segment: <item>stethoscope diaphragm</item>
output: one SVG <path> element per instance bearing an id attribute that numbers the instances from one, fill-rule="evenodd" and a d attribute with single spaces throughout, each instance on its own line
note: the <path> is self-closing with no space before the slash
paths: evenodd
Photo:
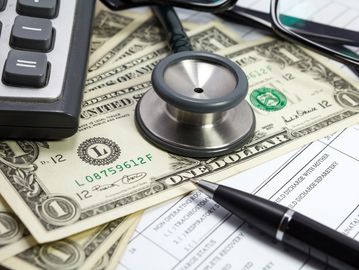
<path id="1" fill-rule="evenodd" d="M 135 117 L 138 128 L 144 137 L 157 146 L 167 151 L 181 155 L 195 157 L 211 157 L 226 154 L 241 146 L 249 140 L 254 133 L 255 117 L 252 108 L 244 99 L 248 90 L 248 82 L 246 76 L 239 66 L 224 57 L 210 53 L 189 51 L 184 51 L 169 56 L 162 60 L 155 68 L 152 74 L 152 82 L 153 88 L 145 94 L 137 105 Z"/>

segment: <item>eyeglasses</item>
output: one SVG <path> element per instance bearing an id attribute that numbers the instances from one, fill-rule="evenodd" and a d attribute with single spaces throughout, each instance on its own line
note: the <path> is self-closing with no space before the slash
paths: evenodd
<path id="1" fill-rule="evenodd" d="M 271 30 L 283 38 L 290 41 L 298 43 L 326 56 L 339 61 L 345 64 L 349 67 L 359 76 L 359 56 L 355 51 L 359 51 L 359 4 L 355 1 L 333 0 L 323 0 L 319 1 L 309 0 L 270 0 L 270 13 L 266 13 L 256 10 L 237 6 L 218 15 L 225 19 L 265 30 Z M 331 20 L 324 18 L 328 23 L 317 22 L 324 21 L 323 16 L 331 16 Z"/>
<path id="2" fill-rule="evenodd" d="M 210 12 L 219 12 L 227 10 L 236 4 L 237 0 L 190 0 L 192 1 L 184 0 L 101 0 L 105 5 L 114 10 L 120 10 L 133 7 L 148 5 L 168 5 L 190 9 L 201 11 Z"/>
<path id="3" fill-rule="evenodd" d="M 222 18 L 261 29 L 273 31 L 278 35 L 287 40 L 298 43 L 316 51 L 328 57 L 339 61 L 345 64 L 355 72 L 359 77 L 359 55 L 355 53 L 355 49 L 359 51 L 359 1 L 335 0 L 323 0 L 319 1 L 311 0 L 270 0 L 270 8 L 267 13 L 235 5 L 236 0 L 157 0 L 153 1 L 145 0 L 101 0 L 109 7 L 117 10 L 142 5 L 151 5 L 155 4 L 172 5 L 180 7 L 210 12 L 214 12 Z M 325 16 L 333 15 L 334 19 L 329 23 L 327 19 L 324 23 L 320 21 L 321 16 Z M 239 0 L 238 4 L 245 2 L 259 2 L 259 0 Z M 345 29 L 352 24 L 352 29 Z"/>

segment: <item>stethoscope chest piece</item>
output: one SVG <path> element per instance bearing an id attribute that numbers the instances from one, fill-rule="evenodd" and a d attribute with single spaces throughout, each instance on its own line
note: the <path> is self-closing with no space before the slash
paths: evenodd
<path id="1" fill-rule="evenodd" d="M 255 125 L 255 117 L 251 107 L 244 99 L 248 90 L 248 83 L 246 75 L 236 64 L 223 57 L 209 53 L 188 51 L 177 53 L 165 58 L 157 65 L 152 74 L 152 82 L 153 88 L 144 95 L 136 107 L 136 125 L 145 138 L 157 146 L 175 154 L 194 157 L 209 157 L 221 155 L 231 152 L 245 143 L 252 137 Z"/>

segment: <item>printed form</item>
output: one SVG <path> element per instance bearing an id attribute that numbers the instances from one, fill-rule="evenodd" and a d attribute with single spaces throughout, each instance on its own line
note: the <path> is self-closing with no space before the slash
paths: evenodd
<path id="1" fill-rule="evenodd" d="M 258 269 L 264 270 L 275 269 L 325 269 L 324 265 L 309 258 L 307 254 L 300 253 L 282 246 L 231 214 L 196 190 L 186 197 L 177 199 L 146 211 L 117 269 L 122 270 L 150 269 L 161 270 L 189 270 L 200 269 L 204 270 L 217 269 L 226 270 L 233 269 L 237 270 Z M 316 220 L 348 236 L 359 240 L 359 198 L 358 194 L 359 184 L 357 173 L 359 166 L 359 125 L 348 129 L 315 142 L 293 152 L 221 182 L 223 184 L 249 192 L 291 208 Z M 347 8 L 346 1 L 318 1 L 321 5 L 313 17 L 316 21 L 350 29 L 359 29 L 359 3 Z M 253 40 L 263 36 L 256 29 L 229 23 L 245 40 Z M 240 0 L 239 5 L 263 11 L 269 10 L 269 0 Z M 215 19 L 212 15 L 181 10 L 180 18 L 205 22 Z M 306 1 L 293 1 L 300 5 Z M 353 79 L 359 79 L 352 74 Z"/>
<path id="2" fill-rule="evenodd" d="M 197 269 L 207 270 L 214 269 L 230 270 L 253 269 L 325 269 L 324 265 L 309 259 L 308 255 L 286 249 L 233 215 L 197 191 L 193 191 L 190 195 L 147 211 L 137 229 L 117 270 L 154 269 L 192 270 Z M 297 151 L 288 154 L 230 178 L 220 183 L 249 192 L 291 208 L 316 220 L 350 237 L 358 239 L 359 231 L 359 182 L 356 173 L 359 167 L 359 144 L 355 143 L 359 135 L 359 125 L 310 144 Z"/>

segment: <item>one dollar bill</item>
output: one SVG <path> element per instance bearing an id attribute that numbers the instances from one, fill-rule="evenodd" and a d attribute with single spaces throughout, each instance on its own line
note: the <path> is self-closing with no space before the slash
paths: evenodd
<path id="1" fill-rule="evenodd" d="M 116 269 L 121 258 L 130 240 L 133 235 L 142 215 L 142 213 L 137 213 L 137 215 L 134 219 L 132 225 L 128 228 L 126 232 L 121 235 L 121 236 L 106 252 L 97 262 L 92 268 L 92 270 L 112 270 Z"/>
<path id="2" fill-rule="evenodd" d="M 104 43 L 99 49 L 90 56 L 88 72 L 92 72 L 107 65 L 111 65 L 120 59 L 131 56 L 141 51 L 147 47 L 165 41 L 166 37 L 162 28 L 151 12 L 144 12 L 146 13 L 137 14 L 136 20 Z M 187 31 L 193 29 L 196 25 L 192 23 L 183 23 Z"/>
<path id="3" fill-rule="evenodd" d="M 169 54 L 170 52 L 166 42 L 160 42 L 158 44 L 146 47 L 141 53 L 137 53 L 124 59 L 105 66 L 89 74 L 85 84 L 85 93 L 99 91 L 104 88 L 125 82 L 151 72 L 159 61 Z M 223 25 L 217 22 L 198 27 L 194 30 L 187 32 L 193 48 L 197 51 L 215 52 L 232 47 L 241 43 L 241 41 L 235 33 L 233 33 Z"/>
<path id="4" fill-rule="evenodd" d="M 32 237 L 29 232 L 20 220 L 12 211 L 10 208 L 2 198 L 0 195 L 0 261 L 13 256 L 31 247 L 37 243 Z"/>
<path id="5" fill-rule="evenodd" d="M 115 60 L 123 49 L 125 47 L 130 43 L 134 43 L 139 45 L 146 46 L 152 45 L 162 41 L 164 41 L 164 36 L 160 29 L 161 29 L 156 19 L 151 12 L 145 12 L 138 16 L 138 18 L 125 29 L 113 36 L 106 42 L 94 53 L 90 56 L 89 61 L 89 66 L 88 71 L 91 72 L 98 69 L 102 67 L 108 63 L 115 61 Z"/>
<path id="6" fill-rule="evenodd" d="M 102 46 L 103 44 L 114 36 L 118 34 L 122 31 L 126 31 L 126 27 L 130 27 L 131 23 L 134 23 L 136 19 L 136 14 L 128 12 L 116 12 L 112 11 L 107 8 L 98 0 L 96 4 L 96 9 L 95 16 L 93 21 L 92 36 L 91 41 L 90 52 L 92 53 Z"/>
<path id="7" fill-rule="evenodd" d="M 72 236 L 68 238 L 53 242 L 35 246 L 13 257 L 1 262 L 1 265 L 16 270 L 31 269 L 42 269 L 46 270 L 51 269 L 53 270 L 72 269 L 84 270 L 93 268 L 106 251 L 110 249 L 113 245 L 131 226 L 137 220 L 137 214 L 125 218 L 121 218 L 78 234 Z"/>
<path id="8" fill-rule="evenodd" d="M 0 143 L 3 152 L 0 158 L 0 187 L 6 200 L 38 241 L 43 242 L 62 238 L 161 202 L 194 189 L 187 179 L 194 177 L 202 177 L 212 181 L 217 181 L 251 167 L 358 122 L 359 118 L 359 83 L 350 82 L 335 68 L 324 65 L 325 60 L 292 44 L 272 39 L 248 44 L 221 53 L 231 58 L 242 67 L 248 76 L 250 87 L 247 100 L 254 109 L 257 121 L 255 135 L 248 144 L 230 154 L 205 160 L 199 160 L 172 155 L 155 147 L 142 138 L 136 128 L 134 116 L 135 106 L 143 94 L 152 88 L 149 76 L 144 76 L 121 85 L 107 88 L 100 93 L 86 94 L 81 114 L 79 132 L 71 138 L 57 142 L 4 141 Z"/>

